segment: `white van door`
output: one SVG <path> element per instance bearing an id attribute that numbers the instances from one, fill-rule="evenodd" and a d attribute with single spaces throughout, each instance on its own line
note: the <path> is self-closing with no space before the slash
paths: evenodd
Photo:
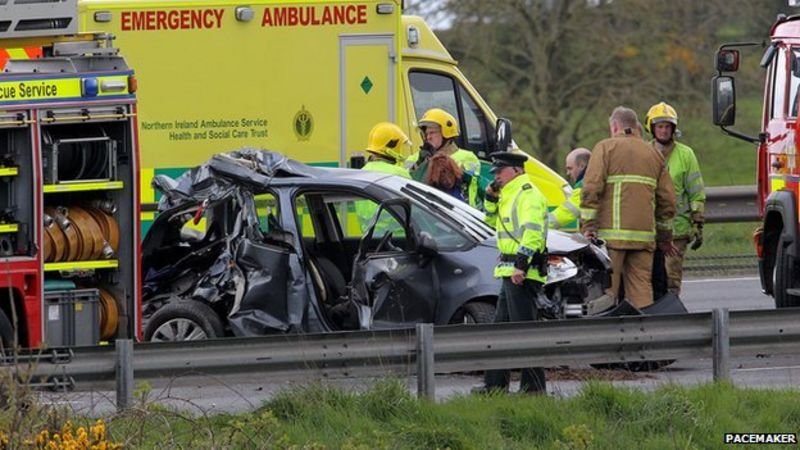
<path id="1" fill-rule="evenodd" d="M 345 35 L 340 37 L 340 167 L 345 167 L 351 153 L 363 151 L 367 143 L 368 132 L 374 124 L 383 121 L 394 122 L 395 103 L 394 92 L 396 61 L 394 38 L 392 35 Z"/>

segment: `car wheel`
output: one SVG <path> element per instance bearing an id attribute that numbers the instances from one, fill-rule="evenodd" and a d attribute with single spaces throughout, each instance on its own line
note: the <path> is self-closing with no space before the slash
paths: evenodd
<path id="1" fill-rule="evenodd" d="M 473 301 L 468 303 L 467 303 L 457 310 L 449 322 L 451 324 L 459 324 L 490 323 L 494 321 L 495 309 L 495 305 L 480 301 Z"/>
<path id="2" fill-rule="evenodd" d="M 12 349 L 11 348 L 13 344 L 13 327 L 7 315 L 0 309 L 0 345 L 2 345 L 2 350 Z"/>
<path id="3" fill-rule="evenodd" d="M 222 337 L 224 333 L 222 323 L 218 315 L 206 304 L 192 300 L 179 300 L 168 303 L 153 314 L 145 329 L 145 341 L 167 342 L 199 340 Z"/>
<path id="4" fill-rule="evenodd" d="M 774 270 L 774 287 L 773 292 L 776 308 L 793 307 L 800 306 L 800 297 L 788 294 L 787 289 L 797 288 L 798 283 L 794 281 L 795 277 L 796 262 L 794 258 L 788 253 L 782 236 L 778 243 L 776 254 Z"/>

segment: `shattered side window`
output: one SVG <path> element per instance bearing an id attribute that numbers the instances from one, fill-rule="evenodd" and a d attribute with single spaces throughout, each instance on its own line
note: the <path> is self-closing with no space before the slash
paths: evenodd
<path id="1" fill-rule="evenodd" d="M 439 216 L 430 213 L 421 208 L 414 205 L 411 210 L 411 220 L 418 231 L 428 233 L 436 242 L 439 249 L 449 251 L 459 251 L 472 246 L 472 243 Z"/>
<path id="2" fill-rule="evenodd" d="M 302 236 L 305 238 L 315 238 L 316 236 L 309 207 L 308 206 L 306 195 L 299 195 L 295 201 L 295 215 L 297 223 L 301 231 Z"/>
<path id="3" fill-rule="evenodd" d="M 260 227 L 265 234 L 282 229 L 281 216 L 280 217 L 278 198 L 272 193 L 262 193 L 254 196 Z"/>
<path id="4" fill-rule="evenodd" d="M 375 215 L 378 211 L 378 202 L 370 199 L 364 199 L 360 200 L 354 200 L 352 203 L 358 218 L 359 232 L 355 233 L 348 233 L 347 237 L 359 237 L 366 233 Z M 387 231 L 391 231 L 395 238 L 405 237 L 405 231 L 402 224 L 393 216 L 387 210 L 383 209 L 376 225 L 372 236 L 378 238 L 384 235 Z"/>
<path id="5" fill-rule="evenodd" d="M 346 195 L 326 198 L 326 203 L 335 204 L 338 221 L 342 230 L 342 235 L 346 238 L 359 238 L 366 233 L 379 207 L 378 202 L 364 197 L 352 195 Z M 380 237 L 388 231 L 392 231 L 394 238 L 404 237 L 404 229 L 397 219 L 386 210 L 382 210 L 373 236 Z"/>

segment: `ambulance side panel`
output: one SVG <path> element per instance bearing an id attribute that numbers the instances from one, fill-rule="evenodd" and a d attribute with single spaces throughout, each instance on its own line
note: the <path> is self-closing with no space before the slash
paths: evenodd
<path id="1" fill-rule="evenodd" d="M 396 35 L 400 24 L 400 6 L 392 1 L 285 2 L 259 1 L 247 3 L 248 13 L 241 12 L 242 3 L 227 0 L 198 2 L 174 1 L 130 1 L 89 0 L 81 2 L 81 30 L 113 32 L 130 65 L 137 68 L 141 114 L 139 118 L 143 168 L 161 172 L 195 166 L 215 153 L 249 145 L 279 151 L 306 163 L 341 165 L 349 159 L 350 152 L 363 150 L 370 127 L 379 121 L 397 119 L 396 84 L 399 76 Z M 395 5 L 390 14 L 378 14 L 377 3 Z"/>

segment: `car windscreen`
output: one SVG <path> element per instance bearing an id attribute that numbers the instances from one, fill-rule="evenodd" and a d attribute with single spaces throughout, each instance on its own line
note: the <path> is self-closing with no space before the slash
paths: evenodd
<path id="1" fill-rule="evenodd" d="M 478 210 L 441 191 L 419 182 L 399 177 L 387 177 L 377 181 L 380 185 L 405 196 L 424 206 L 433 213 L 446 216 L 450 222 L 479 242 L 486 240 L 494 235 L 494 230 L 484 222 L 485 215 Z"/>

